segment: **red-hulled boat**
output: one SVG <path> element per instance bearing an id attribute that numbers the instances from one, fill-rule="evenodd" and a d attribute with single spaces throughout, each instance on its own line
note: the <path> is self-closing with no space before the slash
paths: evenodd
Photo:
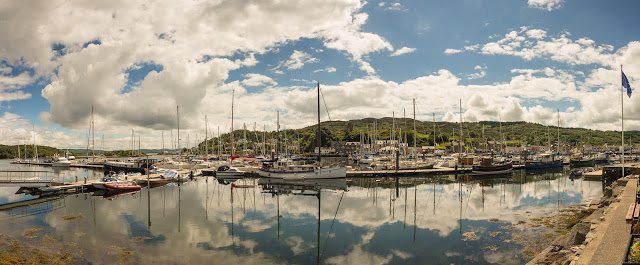
<path id="1" fill-rule="evenodd" d="M 111 191 L 137 191 L 141 189 L 141 186 L 132 182 L 129 181 L 125 182 L 108 182 L 103 184 L 103 186 L 107 189 Z"/>

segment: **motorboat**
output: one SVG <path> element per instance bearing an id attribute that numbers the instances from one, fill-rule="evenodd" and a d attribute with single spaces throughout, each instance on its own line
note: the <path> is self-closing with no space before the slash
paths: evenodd
<path id="1" fill-rule="evenodd" d="M 147 185 L 152 188 L 157 187 L 159 187 L 168 184 L 168 180 L 164 178 L 160 177 L 156 177 L 152 178 L 148 178 L 150 179 L 143 178 L 137 179 L 135 180 L 137 184 L 142 185 Z"/>
<path id="2" fill-rule="evenodd" d="M 103 183 L 103 186 L 107 189 L 111 191 L 137 191 L 141 189 L 141 186 L 132 181 L 118 181 L 114 182 L 109 182 Z"/>
<path id="3" fill-rule="evenodd" d="M 216 178 L 233 177 L 243 177 L 245 172 L 233 166 L 227 165 L 222 165 L 217 168 L 216 173 Z"/>
<path id="4" fill-rule="evenodd" d="M 175 170 L 168 170 L 170 171 L 166 171 L 161 177 L 168 180 L 169 181 L 181 181 L 185 180 L 189 177 L 188 174 L 182 174 Z"/>
<path id="5" fill-rule="evenodd" d="M 66 168 L 70 167 L 71 163 L 67 158 L 63 157 L 56 157 L 54 161 L 52 162 L 52 166 L 55 167 L 66 167 Z"/>
<path id="6" fill-rule="evenodd" d="M 103 177 L 100 181 L 94 182 L 92 184 L 93 187 L 97 189 L 107 189 L 107 187 L 103 185 L 106 183 L 119 182 L 124 182 L 127 180 L 123 180 L 117 177 L 118 175 L 117 175 L 113 172 L 107 176 Z M 119 175 L 121 176 L 124 176 L 124 174 Z"/>
<path id="7" fill-rule="evenodd" d="M 525 161 L 525 169 L 531 170 L 532 169 L 545 169 L 558 168 L 562 168 L 564 164 L 562 160 L 560 159 L 556 159 L 555 154 L 551 154 L 547 153 L 548 154 L 541 154 L 536 157 L 532 160 L 529 160 Z"/>

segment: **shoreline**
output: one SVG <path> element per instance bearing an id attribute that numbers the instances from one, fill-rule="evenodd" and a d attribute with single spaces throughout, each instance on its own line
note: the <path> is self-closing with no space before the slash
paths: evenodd
<path id="1" fill-rule="evenodd" d="M 604 193 L 599 201 L 590 203 L 587 208 L 577 213 L 570 219 L 573 224 L 565 233 L 555 238 L 552 243 L 530 260 L 526 265 L 549 264 L 591 264 L 595 253 L 599 248 L 602 242 L 604 236 L 608 229 L 613 226 L 612 221 L 616 220 L 616 223 L 625 222 L 624 216 L 619 220 L 619 213 L 626 210 L 627 203 L 621 203 L 621 199 L 632 192 L 635 200 L 635 186 L 626 188 L 628 183 L 637 183 L 637 176 L 632 177 L 628 176 L 617 180 L 609 186 L 604 188 Z M 608 261 L 609 264 L 617 263 L 622 261 L 622 254 L 612 253 L 612 257 Z M 613 227 L 617 230 L 623 230 L 623 233 L 629 234 L 631 224 L 627 224 L 629 229 L 624 230 Z M 627 238 L 621 239 L 626 247 Z M 601 247 L 609 249 L 609 245 Z"/>

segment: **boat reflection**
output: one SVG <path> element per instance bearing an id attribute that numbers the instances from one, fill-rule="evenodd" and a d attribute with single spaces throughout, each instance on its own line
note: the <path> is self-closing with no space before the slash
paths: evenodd
<path id="1" fill-rule="evenodd" d="M 279 196 L 283 195 L 286 196 L 292 195 L 297 196 L 312 196 L 318 198 L 317 229 L 316 256 L 316 264 L 320 264 L 322 257 L 320 244 L 321 232 L 321 204 L 322 192 L 323 190 L 333 192 L 343 191 L 342 195 L 336 209 L 335 213 L 337 214 L 345 192 L 348 190 L 346 179 L 314 179 L 290 180 L 280 179 L 262 178 L 258 180 L 258 184 L 262 189 L 262 193 L 269 193 L 273 196 L 277 197 L 277 213 L 278 239 L 280 236 L 280 211 Z M 335 218 L 334 216 L 331 227 L 327 233 L 327 237 L 322 250 L 326 249 L 327 244 Z"/>
<path id="2" fill-rule="evenodd" d="M 112 200 L 117 198 L 118 197 L 127 195 L 131 195 L 135 197 L 136 194 L 140 192 L 141 191 L 114 191 L 102 189 L 94 191 L 92 195 L 92 196 L 96 196 L 101 197 L 104 199 Z"/>

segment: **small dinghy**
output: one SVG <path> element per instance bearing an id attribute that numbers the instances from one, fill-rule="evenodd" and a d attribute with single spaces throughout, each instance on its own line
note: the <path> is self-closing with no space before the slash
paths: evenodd
<path id="1" fill-rule="evenodd" d="M 107 189 L 111 191 L 137 191 L 141 189 L 141 186 L 130 181 L 121 181 L 117 182 L 111 182 L 103 183 L 103 186 Z"/>

